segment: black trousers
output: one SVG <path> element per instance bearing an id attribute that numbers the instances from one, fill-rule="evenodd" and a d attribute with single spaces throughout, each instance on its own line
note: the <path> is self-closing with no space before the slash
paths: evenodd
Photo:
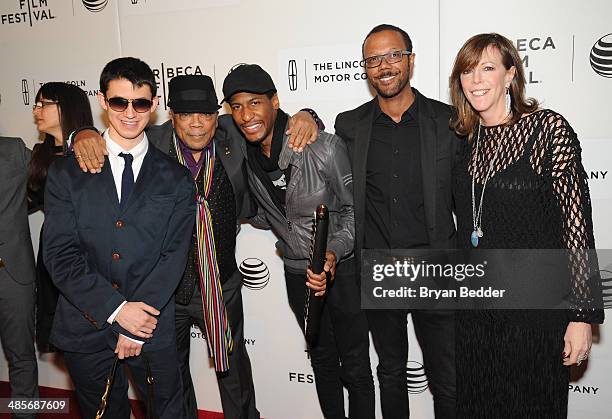
<path id="1" fill-rule="evenodd" d="M 250 360 L 244 342 L 244 320 L 242 296 L 241 292 L 242 284 L 242 275 L 237 270 L 229 280 L 222 285 L 223 296 L 234 342 L 233 351 L 229 358 L 229 371 L 222 373 L 217 373 L 217 378 L 224 416 L 233 419 L 260 419 L 260 414 L 256 407 L 255 396 Z M 184 389 L 184 402 L 189 418 L 197 418 L 197 403 L 189 366 L 190 340 L 191 325 L 195 323 L 204 334 L 205 332 L 200 286 L 196 286 L 195 292 L 188 305 L 176 304 L 176 319 L 177 349 Z"/>
<path id="2" fill-rule="evenodd" d="M 0 268 L 0 337 L 3 350 L 8 362 L 10 388 L 12 398 L 38 398 L 38 379 L 36 354 L 34 344 L 34 321 L 35 283 L 24 285 L 15 282 L 4 268 Z M 34 418 L 35 414 L 16 414 L 15 418 Z"/>
<path id="3" fill-rule="evenodd" d="M 146 352 L 136 357 L 130 357 L 121 361 L 117 368 L 104 417 L 111 419 L 129 419 L 131 410 L 128 398 L 128 380 L 125 367 L 129 368 L 133 381 L 136 385 L 141 400 L 146 401 L 147 389 L 146 370 L 144 356 L 148 358 L 154 380 L 154 401 L 157 414 L 160 419 L 171 419 L 186 418 L 181 397 L 183 390 L 175 347 L 171 346 L 162 350 Z M 115 357 L 113 349 L 107 348 L 99 352 L 93 353 L 86 353 L 64 352 L 64 360 L 74 385 L 83 419 L 91 419 L 95 417 L 105 386 L 105 382 Z"/>
<path id="4" fill-rule="evenodd" d="M 310 357 L 320 406 L 325 419 L 345 419 L 343 384 L 347 387 L 349 395 L 349 419 L 367 419 L 375 417 L 375 408 L 374 389 L 369 357 L 369 341 L 367 320 L 360 306 L 360 293 L 355 279 L 353 259 L 338 265 L 335 279 L 328 288 L 322 314 L 318 343 L 310 349 Z M 303 332 L 304 324 L 304 311 L 306 272 L 297 273 L 285 267 L 286 284 L 289 303 Z"/>
<path id="5" fill-rule="evenodd" d="M 374 343 L 379 359 L 377 368 L 380 390 L 382 412 L 385 419 L 405 419 L 409 417 L 409 406 L 407 380 L 408 345 L 407 328 L 407 310 L 366 310 Z M 430 389 L 433 395 L 435 416 L 438 419 L 452 419 L 456 417 L 456 380 L 455 357 L 455 316 L 453 311 L 413 310 L 411 314 L 416 335 L 423 354 L 424 366 Z"/>

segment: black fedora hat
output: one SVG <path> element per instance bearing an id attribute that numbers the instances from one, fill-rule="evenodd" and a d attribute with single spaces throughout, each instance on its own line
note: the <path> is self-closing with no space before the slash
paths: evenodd
<path id="1" fill-rule="evenodd" d="M 169 83 L 169 93 L 168 106 L 176 113 L 214 113 L 220 108 L 212 79 L 208 76 L 204 75 L 179 75 L 171 79 Z"/>

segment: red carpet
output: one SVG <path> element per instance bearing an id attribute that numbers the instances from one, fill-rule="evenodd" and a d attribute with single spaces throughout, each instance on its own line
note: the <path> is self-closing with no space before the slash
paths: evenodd
<path id="1" fill-rule="evenodd" d="M 47 398 L 70 398 L 70 410 L 69 414 L 57 414 L 47 413 L 38 415 L 38 419 L 81 419 L 81 416 L 76 399 L 73 391 L 48 387 L 39 386 L 40 397 Z M 130 400 L 134 416 L 138 419 L 145 419 L 144 408 L 140 402 L 136 400 Z M 224 419 L 223 413 L 199 410 L 199 419 Z M 0 397 L 5 398 L 10 396 L 10 388 L 8 382 L 0 381 Z M 10 418 L 10 414 L 0 414 L 0 418 Z"/>

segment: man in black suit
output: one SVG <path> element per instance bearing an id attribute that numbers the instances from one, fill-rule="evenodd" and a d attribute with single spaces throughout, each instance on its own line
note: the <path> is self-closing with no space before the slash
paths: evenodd
<path id="1" fill-rule="evenodd" d="M 109 62 L 101 73 L 99 100 L 111 125 L 103 135 L 109 152 L 100 175 L 84 174 L 72 157 L 58 159 L 49 170 L 45 199 L 47 206 L 44 234 L 44 260 L 60 293 L 50 341 L 63 351 L 66 364 L 74 384 L 83 416 L 90 418 L 95 416 L 115 354 L 129 367 L 141 394 L 146 394 L 160 418 L 184 418 L 182 387 L 175 342 L 175 314 L 174 293 L 183 273 L 195 217 L 194 187 L 189 172 L 150 144 L 144 130 L 158 102 L 154 75 L 147 63 L 127 56 Z M 127 395 L 128 380 L 122 368 L 118 367 L 105 414 L 110 418 L 129 418 L 130 410 Z M 148 364 L 154 379 L 154 392 L 148 394 L 147 382 Z"/>
<path id="2" fill-rule="evenodd" d="M 356 228 L 355 241 L 355 256 L 360 257 L 362 249 L 446 249 L 455 247 L 455 228 L 452 215 L 451 170 L 459 140 L 449 128 L 451 108 L 443 103 L 427 98 L 409 85 L 414 62 L 411 40 L 406 32 L 392 25 L 378 25 L 366 36 L 362 50 L 368 80 L 377 93 L 375 98 L 353 110 L 338 114 L 335 125 L 336 133 L 346 141 L 352 164 Z M 382 410 L 384 418 L 408 418 L 407 370 L 408 346 L 406 323 L 407 310 L 368 310 L 367 315 L 379 361 L 377 370 L 380 386 Z M 412 319 L 423 354 L 425 369 L 433 395 L 436 418 L 455 418 L 454 314 L 450 312 L 431 310 L 413 311 Z"/>
<path id="3" fill-rule="evenodd" d="M 34 339 L 35 267 L 27 213 L 26 190 L 30 153 L 21 139 L 0 137 L 0 290 L 0 335 L 2 346 L 8 362 L 11 398 L 38 398 L 37 367 Z M 33 413 L 15 416 L 21 418 L 34 417 Z"/>

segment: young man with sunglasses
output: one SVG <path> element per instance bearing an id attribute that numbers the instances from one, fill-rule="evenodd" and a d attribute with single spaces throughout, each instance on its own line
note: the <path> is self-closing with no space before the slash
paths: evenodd
<path id="1" fill-rule="evenodd" d="M 355 254 L 360 268 L 361 249 L 450 249 L 455 247 L 455 227 L 452 214 L 451 173 L 455 154 L 461 142 L 449 127 L 451 110 L 448 105 L 425 97 L 410 85 L 415 56 L 412 52 L 412 41 L 405 31 L 395 26 L 383 24 L 372 29 L 365 38 L 362 51 L 368 80 L 378 95 L 355 109 L 339 114 L 335 123 L 336 133 L 346 141 L 353 169 L 355 210 Z M 387 310 L 381 307 L 366 312 L 379 362 L 377 369 L 380 388 L 382 412 L 384 419 L 410 417 L 406 367 L 408 359 L 407 310 Z M 416 334 L 422 350 L 425 370 L 434 399 L 435 418 L 451 419 L 455 417 L 455 329 L 453 312 L 433 310 L 413 310 L 411 314 Z"/>
<path id="2" fill-rule="evenodd" d="M 109 153 L 99 176 L 83 173 L 73 157 L 59 158 L 49 169 L 45 200 L 44 259 L 60 295 L 50 339 L 53 344 L 64 351 L 65 362 L 74 384 L 83 417 L 94 417 L 105 387 L 105 381 L 116 356 L 129 367 L 136 385 L 160 418 L 184 418 L 182 387 L 175 342 L 175 305 L 173 296 L 184 269 L 195 218 L 194 186 L 188 171 L 151 145 L 144 131 L 158 103 L 154 75 L 147 64 L 135 58 L 125 57 L 108 62 L 101 74 L 99 100 L 110 125 L 103 137 Z M 127 395 L 128 381 L 123 368 L 117 368 L 106 408 L 106 418 L 130 418 L 130 409 Z M 152 393 L 147 378 L 150 372 L 154 380 Z"/>

